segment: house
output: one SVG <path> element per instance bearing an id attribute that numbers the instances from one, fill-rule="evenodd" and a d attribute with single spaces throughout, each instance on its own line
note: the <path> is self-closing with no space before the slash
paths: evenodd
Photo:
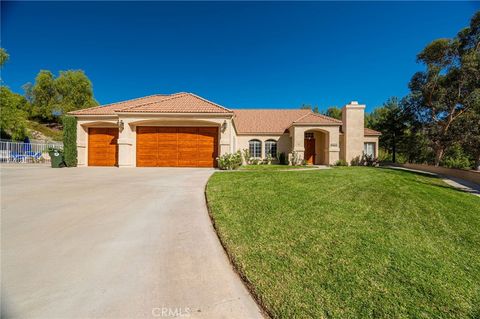
<path id="1" fill-rule="evenodd" d="M 306 110 L 290 109 L 257 109 L 231 110 L 191 93 L 178 93 L 166 95 L 159 94 L 71 112 L 77 119 L 77 132 L 78 166 L 153 167 L 157 166 L 188 167 L 215 167 L 217 156 L 249 148 L 251 157 L 264 158 L 269 156 L 275 157 L 282 152 L 286 154 L 294 152 L 309 164 L 333 165 L 338 159 L 349 160 L 366 153 L 377 157 L 379 132 L 364 128 L 364 106 L 354 101 L 342 107 L 342 121 Z"/>

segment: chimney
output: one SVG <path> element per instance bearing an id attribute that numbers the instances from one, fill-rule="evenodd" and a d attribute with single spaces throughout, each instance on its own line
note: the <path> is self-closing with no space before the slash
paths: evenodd
<path id="1" fill-rule="evenodd" d="M 362 156 L 364 148 L 364 119 L 365 105 L 358 104 L 358 101 L 352 101 L 342 108 L 342 120 L 343 142 L 343 153 L 348 164 L 354 158 L 358 156 Z"/>

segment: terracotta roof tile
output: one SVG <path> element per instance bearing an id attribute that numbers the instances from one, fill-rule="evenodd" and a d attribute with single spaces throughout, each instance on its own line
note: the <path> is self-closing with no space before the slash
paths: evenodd
<path id="1" fill-rule="evenodd" d="M 314 114 L 310 110 L 276 109 L 245 109 L 243 110 L 234 110 L 234 121 L 237 132 L 241 134 L 252 133 L 265 133 L 280 134 L 286 131 L 292 124 L 297 123 L 333 124 L 341 124 L 341 121 L 336 120 L 326 116 Z M 307 119 L 307 122 L 297 122 L 303 119 Z"/>
<path id="2" fill-rule="evenodd" d="M 374 130 L 373 129 L 365 128 L 364 129 L 364 135 L 368 136 L 371 135 L 382 135 L 382 133 Z"/>
<path id="3" fill-rule="evenodd" d="M 151 113 L 231 113 L 231 111 L 224 107 L 207 100 L 191 93 L 175 93 L 177 94 L 165 95 L 159 94 L 110 104 L 71 112 L 68 114 L 77 115 L 113 115 L 117 112 Z"/>
<path id="4" fill-rule="evenodd" d="M 321 114 L 310 112 L 310 113 L 294 121 L 294 123 L 306 123 L 325 124 L 342 124 L 342 121 Z"/>

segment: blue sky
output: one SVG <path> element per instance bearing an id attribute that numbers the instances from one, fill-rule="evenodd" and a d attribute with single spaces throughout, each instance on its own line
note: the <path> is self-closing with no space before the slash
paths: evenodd
<path id="1" fill-rule="evenodd" d="M 60 70 L 83 69 L 94 84 L 95 97 L 102 104 L 158 93 L 193 92 L 229 108 L 297 108 L 303 103 L 317 105 L 322 109 L 334 105 L 341 106 L 352 99 L 366 104 L 369 111 L 381 104 L 390 96 L 402 96 L 408 93 L 407 84 L 413 73 L 423 67 L 416 63 L 416 54 L 428 43 L 437 38 L 454 36 L 461 28 L 467 26 L 471 17 L 480 7 L 480 2 L 304 2 L 300 3 L 274 2 L 174 2 L 2 2 L 1 23 L 1 45 L 10 53 L 10 60 L 2 71 L 2 79 L 12 90 L 21 93 L 23 84 L 33 81 L 39 70 L 46 69 L 56 73 Z"/>

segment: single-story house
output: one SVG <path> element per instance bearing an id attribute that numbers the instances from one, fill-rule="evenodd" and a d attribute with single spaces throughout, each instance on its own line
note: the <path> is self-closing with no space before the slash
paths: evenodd
<path id="1" fill-rule="evenodd" d="M 347 162 L 364 153 L 377 156 L 379 132 L 364 128 L 364 106 L 354 101 L 342 107 L 342 121 L 303 109 L 254 109 L 232 110 L 191 93 L 178 93 L 167 95 L 159 94 L 75 111 L 70 113 L 77 118 L 77 132 L 78 166 L 154 167 L 158 166 L 177 167 L 217 167 L 216 158 L 223 154 L 249 149 L 251 157 L 261 158 L 274 157 L 283 152 L 287 155 L 293 152 L 309 164 L 318 164 L 331 165 L 341 158 Z"/>

